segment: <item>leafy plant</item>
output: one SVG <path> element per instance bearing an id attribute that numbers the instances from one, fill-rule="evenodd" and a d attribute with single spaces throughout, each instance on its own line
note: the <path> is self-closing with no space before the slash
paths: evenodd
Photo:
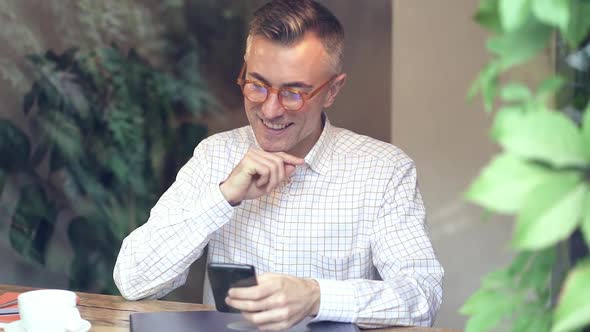
<path id="1" fill-rule="evenodd" d="M 174 68 L 155 69 L 132 49 L 127 53 L 113 46 L 90 51 L 69 50 L 60 55 L 50 52 L 29 57 L 38 77 L 23 100 L 23 111 L 28 122 L 24 131 L 7 119 L 0 119 L 0 168 L 7 174 L 6 182 L 19 192 L 19 199 L 11 214 L 10 241 L 14 249 L 38 264 L 46 264 L 48 244 L 59 220 L 66 218 L 70 242 L 74 255 L 70 270 L 70 288 L 116 294 L 112 278 L 112 269 L 123 238 L 131 231 L 146 221 L 149 211 L 159 196 L 171 183 L 177 170 L 192 155 L 192 149 L 206 134 L 206 127 L 194 121 L 197 116 L 218 106 L 199 74 L 198 58 L 194 52 L 184 54 Z"/>
<path id="2" fill-rule="evenodd" d="M 493 57 L 477 78 L 469 92 L 469 98 L 480 92 L 487 112 L 496 109 L 490 137 L 502 147 L 503 152 L 494 158 L 470 187 L 466 195 L 467 199 L 493 212 L 516 215 L 512 245 L 518 253 L 509 267 L 493 272 L 484 278 L 481 288 L 462 307 L 461 312 L 470 316 L 466 328 L 466 332 L 490 330 L 504 320 L 509 321 L 512 331 L 575 331 L 590 325 L 590 257 L 567 267 L 564 284 L 559 283 L 559 276 L 553 275 L 560 260 L 558 246 L 569 238 L 575 231 L 582 231 L 586 244 L 590 244 L 590 103 L 590 47 L 588 40 L 590 33 L 590 2 L 583 0 L 481 0 L 475 19 L 481 25 L 493 32 L 486 45 Z M 524 84 L 499 77 L 505 72 L 529 61 L 543 51 L 554 39 L 555 32 L 569 45 L 570 54 L 564 55 L 569 68 L 563 77 L 557 75 L 547 78 L 533 90 Z M 556 111 L 555 99 L 565 112 Z M 556 304 L 551 296 L 558 292 L 559 296 Z M 497 97 L 502 101 L 496 108 Z"/>
<path id="3" fill-rule="evenodd" d="M 13 248 L 33 263 L 69 276 L 70 288 L 90 292 L 117 293 L 112 281 L 112 268 L 122 240 L 129 232 L 146 221 L 149 211 L 163 191 L 169 186 L 181 165 L 189 158 L 195 145 L 206 135 L 203 113 L 220 109 L 219 100 L 228 107 L 241 97 L 233 81 L 241 63 L 245 21 L 244 15 L 252 3 L 223 0 L 117 0 L 62 2 L 39 2 L 32 11 L 28 2 L 9 0 L 0 2 L 0 15 L 3 21 L 0 40 L 5 46 L 0 57 L 0 79 L 7 83 L 8 97 L 22 99 L 23 111 L 3 110 L 4 119 L 0 119 L 0 221 L 0 227 L 9 226 L 7 235 Z M 42 31 L 31 20 L 39 15 L 47 21 Z M 55 236 L 64 225 L 67 230 L 68 244 Z M 8 99 L 7 105 L 17 104 Z M 61 50 L 44 52 L 49 48 Z"/>

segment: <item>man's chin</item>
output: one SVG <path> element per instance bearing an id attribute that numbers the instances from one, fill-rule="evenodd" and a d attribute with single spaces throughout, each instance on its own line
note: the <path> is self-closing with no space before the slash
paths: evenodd
<path id="1" fill-rule="evenodd" d="M 283 152 L 287 152 L 285 148 L 281 147 L 269 146 L 262 146 L 261 144 L 260 148 L 266 152 L 272 153 Z"/>

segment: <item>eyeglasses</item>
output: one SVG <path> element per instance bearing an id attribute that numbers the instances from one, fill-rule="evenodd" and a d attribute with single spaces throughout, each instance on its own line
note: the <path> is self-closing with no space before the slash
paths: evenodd
<path id="1" fill-rule="evenodd" d="M 296 90 L 296 89 L 285 87 L 277 89 L 259 81 L 244 79 L 246 68 L 246 63 L 244 63 L 237 80 L 237 84 L 240 86 L 244 96 L 250 101 L 256 103 L 261 103 L 265 102 L 271 93 L 276 93 L 280 104 L 284 109 L 292 111 L 297 111 L 301 109 L 307 101 L 311 99 L 321 91 L 326 86 L 338 76 L 335 75 L 314 90 L 308 93 Z"/>

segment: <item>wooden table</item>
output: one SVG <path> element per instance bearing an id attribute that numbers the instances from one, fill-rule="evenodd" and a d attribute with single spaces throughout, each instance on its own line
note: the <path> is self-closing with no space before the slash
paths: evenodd
<path id="1" fill-rule="evenodd" d="M 128 301 L 119 296 L 114 296 L 76 292 L 80 298 L 79 308 L 82 317 L 87 320 L 92 324 L 91 332 L 129 332 L 129 314 L 136 312 L 180 311 L 191 311 L 214 310 L 214 308 L 208 305 L 155 300 Z M 433 328 L 408 328 L 400 327 L 398 328 L 393 328 L 369 330 L 369 331 L 390 332 L 458 332 L 449 329 Z M 33 288 L 20 286 L 6 285 L 0 284 L 0 294 L 7 292 L 22 292 L 32 290 Z"/>

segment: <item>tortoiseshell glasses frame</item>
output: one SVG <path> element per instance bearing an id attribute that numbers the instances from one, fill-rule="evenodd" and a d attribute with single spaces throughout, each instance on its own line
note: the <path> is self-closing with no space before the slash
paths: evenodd
<path id="1" fill-rule="evenodd" d="M 271 93 L 276 93 L 281 106 L 287 110 L 294 111 L 299 111 L 305 104 L 308 101 L 318 94 L 321 90 L 334 80 L 339 75 L 335 75 L 312 91 L 310 92 L 305 92 L 292 88 L 286 87 L 278 88 L 274 88 L 262 82 L 255 80 L 249 80 L 244 78 L 246 71 L 246 63 L 245 61 L 237 78 L 237 83 L 240 87 L 245 98 L 252 102 L 259 103 L 264 103 L 268 98 Z"/>

